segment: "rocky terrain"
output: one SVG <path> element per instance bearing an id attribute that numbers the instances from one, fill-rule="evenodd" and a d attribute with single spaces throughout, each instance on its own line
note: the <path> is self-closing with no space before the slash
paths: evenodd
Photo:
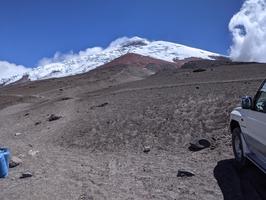
<path id="1" fill-rule="evenodd" d="M 265 176 L 253 165 L 241 171 L 235 167 L 231 148 L 231 136 L 228 130 L 229 114 L 232 109 L 239 104 L 239 97 L 245 95 L 254 95 L 261 82 L 266 76 L 266 64 L 223 63 L 205 66 L 205 64 L 193 64 L 184 68 L 164 67 L 168 63 L 146 59 L 139 61 L 134 60 L 127 62 L 118 60 L 84 74 L 60 78 L 21 83 L 6 86 L 0 89 L 0 146 L 10 148 L 12 154 L 23 161 L 17 166 L 10 169 L 8 178 L 0 180 L 0 199 L 6 200 L 15 199 L 59 199 L 91 200 L 96 199 L 169 199 L 203 200 L 232 199 L 265 199 Z M 210 143 L 210 147 L 198 151 L 189 150 L 190 143 L 198 139 L 207 139 Z M 180 169 L 190 172 L 192 176 L 181 175 L 177 176 Z M 20 178 L 26 172 L 30 173 L 32 177 Z"/>

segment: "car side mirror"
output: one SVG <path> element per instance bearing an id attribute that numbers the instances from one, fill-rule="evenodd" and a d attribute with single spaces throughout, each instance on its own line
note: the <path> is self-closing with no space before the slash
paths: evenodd
<path id="1" fill-rule="evenodd" d="M 248 96 L 244 96 L 246 97 L 242 97 L 241 102 L 241 107 L 244 109 L 251 109 L 252 107 L 252 100 L 253 102 L 252 97 Z"/>

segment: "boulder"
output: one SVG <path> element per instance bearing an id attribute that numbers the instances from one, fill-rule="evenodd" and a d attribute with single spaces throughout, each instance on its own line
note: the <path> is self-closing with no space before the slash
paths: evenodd
<path id="1" fill-rule="evenodd" d="M 14 136 L 19 136 L 23 134 L 19 132 L 18 132 L 14 134 L 16 135 Z"/>
<path id="2" fill-rule="evenodd" d="M 28 172 L 25 172 L 21 174 L 20 179 L 28 178 L 33 176 L 32 173 Z"/>
<path id="3" fill-rule="evenodd" d="M 19 158 L 15 156 L 12 156 L 12 157 L 9 162 L 9 168 L 13 168 L 21 164 L 22 162 L 23 161 Z"/>
<path id="4" fill-rule="evenodd" d="M 195 73 L 200 72 L 202 72 L 206 71 L 206 69 L 200 68 L 199 68 L 192 71 Z"/>
<path id="5" fill-rule="evenodd" d="M 150 152 L 150 147 L 149 146 L 145 146 L 143 150 L 144 153 L 146 153 Z"/>
<path id="6" fill-rule="evenodd" d="M 39 152 L 38 150 L 29 150 L 28 153 L 28 155 L 32 156 L 36 156 Z"/>
<path id="7" fill-rule="evenodd" d="M 195 176 L 195 174 L 191 172 L 183 170 L 178 170 L 177 177 L 190 177 Z"/>
<path id="8" fill-rule="evenodd" d="M 207 148 L 211 146 L 211 143 L 206 139 L 197 139 L 190 143 L 189 150 L 195 152 L 195 151 L 199 151 L 203 149 Z"/>
<path id="9" fill-rule="evenodd" d="M 62 116 L 58 116 L 53 114 L 51 114 L 48 119 L 49 123 L 51 121 L 59 120 L 58 119 L 62 118 Z"/>

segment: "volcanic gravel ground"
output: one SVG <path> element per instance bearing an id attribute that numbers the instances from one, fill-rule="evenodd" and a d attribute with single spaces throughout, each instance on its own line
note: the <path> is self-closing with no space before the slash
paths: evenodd
<path id="1" fill-rule="evenodd" d="M 9 170 L 9 177 L 0 180 L 0 199 L 48 199 L 75 199 L 79 200 L 104 199 L 183 199 L 192 200 L 242 199 L 265 199 L 265 176 L 253 165 L 241 171 L 236 168 L 232 159 L 231 136 L 228 128 L 230 111 L 240 103 L 239 97 L 245 95 L 254 95 L 260 84 L 266 76 L 266 65 L 260 64 L 233 65 L 210 68 L 202 72 L 194 73 L 192 69 L 165 69 L 153 75 L 142 73 L 140 68 L 128 67 L 118 67 L 100 68 L 86 74 L 63 78 L 17 84 L 0 89 L 0 146 L 10 148 L 12 155 L 22 158 L 23 164 Z M 188 151 L 190 141 L 201 138 L 209 139 L 212 147 L 196 152 Z M 178 170 L 185 170 L 196 174 L 191 177 L 177 177 Z M 34 176 L 23 179 L 19 178 L 22 172 L 31 172 Z M 148 146 L 151 151 L 143 153 Z M 30 149 L 37 154 L 29 154 Z M 139 73 L 133 73 L 135 69 Z"/>

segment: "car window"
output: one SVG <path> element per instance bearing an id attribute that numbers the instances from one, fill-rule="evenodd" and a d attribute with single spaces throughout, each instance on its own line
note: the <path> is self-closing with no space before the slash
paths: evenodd
<path id="1" fill-rule="evenodd" d="M 260 91 L 257 99 L 255 103 L 255 110 L 257 111 L 266 113 L 266 82 L 263 87 L 262 87 Z"/>
<path id="2" fill-rule="evenodd" d="M 265 83 L 262 88 L 261 91 L 262 91 L 266 92 L 266 83 Z"/>

